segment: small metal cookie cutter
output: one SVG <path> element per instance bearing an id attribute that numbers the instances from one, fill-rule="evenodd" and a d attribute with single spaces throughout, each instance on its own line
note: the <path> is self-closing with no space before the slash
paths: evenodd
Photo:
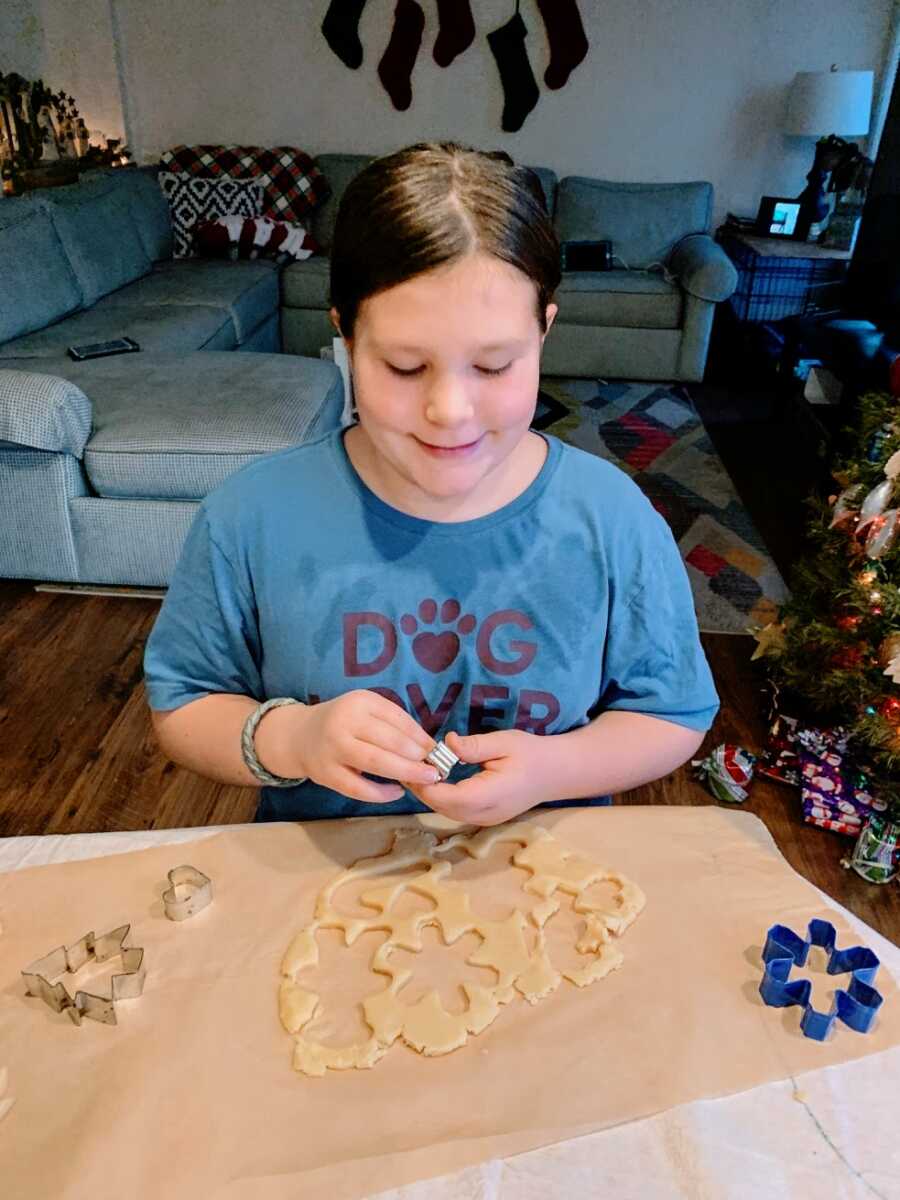
<path id="1" fill-rule="evenodd" d="M 131 926 L 127 924 L 97 938 L 92 930 L 73 945 L 60 947 L 21 971 L 27 986 L 27 994 L 42 999 L 57 1013 L 67 1011 L 73 1022 L 80 1026 L 84 1017 L 106 1024 L 117 1024 L 115 1006 L 116 1000 L 137 998 L 142 994 L 145 978 L 143 948 L 124 946 Z M 78 990 L 73 999 L 62 982 L 51 982 L 64 973 L 75 973 L 90 960 L 100 963 L 118 955 L 122 956 L 123 973 L 111 977 L 109 997 Z"/>
<path id="2" fill-rule="evenodd" d="M 424 761 L 435 767 L 439 771 L 442 781 L 446 781 L 454 767 L 461 761 L 444 742 L 438 742 L 435 748 L 426 756 Z"/>
<path id="3" fill-rule="evenodd" d="M 163 893 L 165 915 L 171 920 L 179 922 L 191 918 L 210 904 L 213 896 L 211 879 L 199 870 L 189 865 L 183 865 L 168 871 L 168 880 L 172 886 Z"/>

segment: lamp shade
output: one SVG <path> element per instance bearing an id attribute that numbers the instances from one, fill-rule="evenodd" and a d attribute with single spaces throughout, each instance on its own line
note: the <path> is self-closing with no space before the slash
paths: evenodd
<path id="1" fill-rule="evenodd" d="M 785 128 L 787 134 L 820 138 L 832 133 L 841 136 L 867 134 L 869 127 L 873 88 L 873 72 L 865 70 L 832 71 L 823 72 L 797 72 L 789 92 Z"/>

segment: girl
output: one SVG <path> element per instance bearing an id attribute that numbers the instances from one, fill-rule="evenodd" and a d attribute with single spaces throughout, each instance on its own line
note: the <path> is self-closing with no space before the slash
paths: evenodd
<path id="1" fill-rule="evenodd" d="M 487 154 L 452 143 L 424 143 L 374 161 L 350 183 L 339 205 L 331 256 L 331 321 L 347 346 L 358 419 L 352 426 L 256 461 L 233 475 L 202 502 L 146 649 L 145 670 L 154 728 L 166 755 L 216 781 L 263 787 L 256 819 L 302 819 L 436 810 L 461 821 L 489 826 L 545 803 L 609 803 L 607 796 L 668 774 L 696 751 L 719 706 L 699 637 L 687 575 L 669 528 L 630 479 L 607 461 L 529 429 L 535 412 L 542 345 L 558 311 L 559 245 L 534 176 L 502 154 Z M 446 784 L 423 759 L 443 738 L 463 763 Z"/>

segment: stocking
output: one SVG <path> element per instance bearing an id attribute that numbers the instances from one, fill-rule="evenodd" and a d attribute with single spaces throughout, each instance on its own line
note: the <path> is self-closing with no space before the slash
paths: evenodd
<path id="1" fill-rule="evenodd" d="M 328 11 L 322 25 L 322 31 L 332 50 L 349 68 L 358 69 L 363 60 L 363 51 L 358 35 L 359 21 L 367 0 L 331 0 Z"/>
<path id="2" fill-rule="evenodd" d="M 378 66 L 378 74 L 396 109 L 405 110 L 409 108 L 412 101 L 411 76 L 421 43 L 425 20 L 423 10 L 415 0 L 397 0 L 393 27 L 389 43 Z"/>
<path id="3" fill-rule="evenodd" d="M 562 88 L 566 83 L 572 70 L 580 64 L 586 56 L 589 47 L 576 0 L 537 0 L 546 28 L 551 54 L 551 60 L 543 79 L 548 88 L 554 90 Z"/>
<path id="4" fill-rule="evenodd" d="M 461 54 L 471 45 L 475 35 L 475 27 L 471 11 L 470 0 L 437 0 L 440 29 L 433 53 L 434 61 L 441 67 L 448 67 L 456 57 Z"/>
<path id="5" fill-rule="evenodd" d="M 502 120 L 502 129 L 507 132 L 517 132 L 538 101 L 539 91 L 530 64 L 525 46 L 527 30 L 518 8 L 516 14 L 503 26 L 488 34 L 487 39 L 497 63 L 504 92 L 505 101 Z"/>

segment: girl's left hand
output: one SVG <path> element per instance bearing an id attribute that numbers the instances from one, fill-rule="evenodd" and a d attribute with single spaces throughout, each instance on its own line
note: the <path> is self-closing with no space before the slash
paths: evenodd
<path id="1" fill-rule="evenodd" d="M 487 826 L 499 824 L 518 815 L 539 803 L 554 798 L 544 737 L 518 730 L 503 730 L 464 737 L 452 731 L 446 736 L 446 744 L 463 762 L 484 764 L 481 772 L 456 784 L 447 783 L 404 785 L 430 808 L 452 819 L 468 824 Z"/>

